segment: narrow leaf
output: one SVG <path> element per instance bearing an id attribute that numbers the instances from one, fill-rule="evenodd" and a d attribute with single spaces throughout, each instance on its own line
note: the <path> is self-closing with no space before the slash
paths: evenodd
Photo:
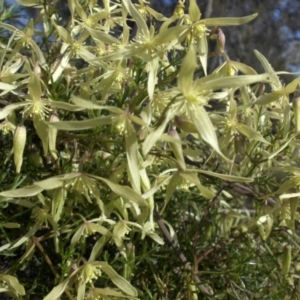
<path id="1" fill-rule="evenodd" d="M 248 126 L 244 124 L 238 123 L 235 128 L 236 128 L 236 130 L 240 132 L 240 133 L 244 135 L 251 140 L 255 140 L 263 143 L 270 144 L 267 140 L 265 140 L 263 136 L 258 132 L 251 127 Z"/>
<path id="2" fill-rule="evenodd" d="M 25 198 L 34 196 L 38 194 L 43 191 L 43 189 L 35 185 L 30 185 L 32 186 L 28 186 L 18 189 L 6 191 L 0 193 L 0 196 L 18 198 Z"/>
<path id="3" fill-rule="evenodd" d="M 145 20 L 135 7 L 130 0 L 123 0 L 122 2 L 134 20 L 138 27 L 138 34 L 146 36 L 148 39 L 149 35 L 149 32 L 148 27 Z"/>
<path id="4" fill-rule="evenodd" d="M 60 130 L 70 131 L 83 130 L 93 128 L 100 126 L 103 126 L 109 124 L 113 121 L 115 117 L 113 116 L 103 116 L 101 117 L 95 118 L 82 121 L 71 121 L 51 122 L 46 122 L 48 125 Z"/>
<path id="5" fill-rule="evenodd" d="M 208 143 L 220 156 L 222 156 L 225 160 L 230 161 L 229 159 L 225 157 L 219 148 L 218 141 L 214 127 L 207 113 L 203 107 L 198 107 L 192 104 L 188 104 L 190 105 L 187 105 L 188 113 L 197 129 L 198 132 L 204 141 Z"/>
<path id="6" fill-rule="evenodd" d="M 191 46 L 185 56 L 181 65 L 181 67 L 178 75 L 178 79 L 177 83 L 179 88 L 185 96 L 186 95 L 187 95 L 191 89 L 193 84 L 193 79 L 195 70 L 197 66 L 196 55 L 194 47 L 195 46 Z"/>
<path id="7" fill-rule="evenodd" d="M 143 206 L 147 206 L 147 203 L 143 197 L 137 193 L 131 188 L 127 186 L 122 186 L 114 183 L 107 179 L 95 176 L 90 176 L 100 180 L 107 184 L 112 191 L 118 195 L 128 200 Z"/>
<path id="8" fill-rule="evenodd" d="M 207 175 L 219 178 L 226 181 L 239 182 L 243 182 L 245 183 L 249 182 L 253 182 L 253 178 L 248 178 L 235 176 L 222 174 L 209 171 L 198 169 L 192 169 L 189 171 L 194 171 Z"/>
<path id="9" fill-rule="evenodd" d="M 189 10 L 189 14 L 190 18 L 193 23 L 200 20 L 201 16 L 201 13 L 199 8 L 196 2 L 196 0 L 190 0 Z"/>
<path id="10" fill-rule="evenodd" d="M 201 20 L 201 23 L 205 24 L 207 26 L 236 26 L 245 24 L 251 21 L 257 17 L 258 15 L 258 13 L 256 13 L 248 16 L 237 18 L 210 18 Z"/>
<path id="11" fill-rule="evenodd" d="M 282 97 L 283 96 L 282 91 L 275 91 L 269 94 L 263 95 L 254 103 L 257 105 L 266 105 L 272 102 L 278 101 L 280 97 Z"/>
<path id="12" fill-rule="evenodd" d="M 19 109 L 23 107 L 28 105 L 28 104 L 24 102 L 20 102 L 18 103 L 6 105 L 3 109 L 0 109 L 0 120 L 5 118 L 12 112 L 17 109 Z"/>
<path id="13" fill-rule="evenodd" d="M 125 130 L 124 136 L 125 138 L 125 145 L 127 161 L 128 171 L 129 176 L 131 184 L 134 190 L 138 193 L 140 193 L 141 189 L 140 178 L 139 161 L 138 152 L 138 143 L 136 133 L 133 126 L 130 121 L 126 117 Z"/>
<path id="14" fill-rule="evenodd" d="M 255 50 L 254 49 L 254 53 L 261 63 L 265 71 L 265 72 L 269 73 L 270 77 L 271 85 L 273 90 L 278 90 L 282 88 L 282 85 L 279 78 L 275 72 L 273 68 L 268 61 L 259 51 Z"/>
<path id="15" fill-rule="evenodd" d="M 58 299 L 63 293 L 65 291 L 70 280 L 70 277 L 68 277 L 68 278 L 61 282 L 60 284 L 53 288 L 51 292 L 47 295 L 46 296 L 43 300 L 51 300 Z"/>
<path id="16" fill-rule="evenodd" d="M 115 285 L 128 295 L 135 296 L 137 296 L 137 292 L 135 288 L 126 280 L 118 274 L 116 272 L 112 267 L 105 262 L 101 262 L 101 271 L 102 269 L 104 273 L 105 272 Z"/>
<path id="17" fill-rule="evenodd" d="M 206 81 L 205 84 L 205 89 L 210 90 L 216 90 L 226 88 L 238 88 L 247 85 L 253 84 L 259 82 L 265 81 L 268 77 L 270 75 L 266 74 L 260 74 L 258 75 L 243 75 L 237 76 L 223 77 L 211 80 Z M 199 90 L 203 90 L 203 86 L 199 86 L 198 88 Z"/>

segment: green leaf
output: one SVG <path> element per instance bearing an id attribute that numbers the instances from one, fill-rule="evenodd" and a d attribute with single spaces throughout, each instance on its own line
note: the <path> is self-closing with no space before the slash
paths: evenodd
<path id="1" fill-rule="evenodd" d="M 107 184 L 112 191 L 118 195 L 128 200 L 128 201 L 136 203 L 143 206 L 147 206 L 148 205 L 144 198 L 133 190 L 133 189 L 127 186 L 122 186 L 118 184 L 116 184 L 112 182 L 111 181 L 101 177 L 93 176 L 91 174 L 91 177 L 98 179 Z"/>
<path id="2" fill-rule="evenodd" d="M 71 45 L 73 44 L 73 40 L 69 32 L 64 28 L 60 26 L 55 24 L 55 26 L 57 30 L 57 32 L 59 36 L 62 40 L 64 42 L 67 44 Z"/>
<path id="3" fill-rule="evenodd" d="M 156 57 L 155 58 L 148 62 L 146 66 L 146 68 L 148 71 L 147 92 L 148 90 L 149 99 L 152 100 L 153 98 L 155 87 L 157 79 L 157 74 L 159 66 L 159 59 L 160 58 Z"/>
<path id="4" fill-rule="evenodd" d="M 19 109 L 23 107 L 28 105 L 28 104 L 24 102 L 20 102 L 18 103 L 6 105 L 3 109 L 0 109 L 0 120 L 6 118 L 9 114 L 13 112 L 14 110 Z"/>
<path id="5" fill-rule="evenodd" d="M 5 191 L 0 193 L 0 196 L 8 197 L 21 198 L 25 198 L 34 196 L 38 194 L 43 191 L 43 189 L 35 185 L 30 185 L 32 186 L 28 186 L 18 189 Z"/>
<path id="6" fill-rule="evenodd" d="M 257 221 L 257 225 L 259 230 L 259 232 L 263 240 L 266 240 L 271 232 L 273 225 L 274 221 L 272 216 L 270 215 L 263 215 L 265 216 L 261 216 Z"/>
<path id="7" fill-rule="evenodd" d="M 89 223 L 87 226 L 94 231 L 106 236 L 107 235 L 109 235 L 110 237 L 111 234 L 109 230 L 103 226 L 93 223 Z"/>
<path id="8" fill-rule="evenodd" d="M 265 140 L 263 136 L 257 131 L 253 129 L 254 128 L 248 126 L 244 124 L 238 123 L 237 125 L 236 123 L 235 129 L 240 132 L 240 133 L 244 135 L 251 140 L 255 140 L 263 143 L 270 144 L 267 140 Z"/>
<path id="9" fill-rule="evenodd" d="M 285 86 L 283 90 L 285 94 L 289 94 L 295 92 L 297 88 L 300 84 L 300 76 L 298 77 L 291 82 Z"/>
<path id="10" fill-rule="evenodd" d="M 190 18 L 193 23 L 200 20 L 201 16 L 201 13 L 199 8 L 196 2 L 196 0 L 190 0 L 189 10 L 189 14 Z"/>
<path id="11" fill-rule="evenodd" d="M 159 183 L 155 185 L 143 194 L 143 198 L 146 199 L 147 199 L 155 194 L 155 192 L 161 188 L 161 186 L 163 186 L 166 182 L 168 180 L 172 177 L 170 176 L 165 176 L 163 180 L 159 181 Z M 167 187 L 168 188 L 170 184 L 168 184 Z"/>
<path id="12" fill-rule="evenodd" d="M 2 282 L 9 286 L 9 291 L 12 291 L 15 295 L 19 296 L 20 294 L 21 296 L 25 295 L 25 290 L 23 286 L 24 285 L 21 285 L 16 277 L 9 275 L 4 274 L 0 274 L 0 278 L 1 282 Z"/>
<path id="13" fill-rule="evenodd" d="M 40 81 L 36 73 L 30 72 L 30 76 L 28 86 L 29 93 L 33 100 L 40 100 L 42 95 L 42 91 Z"/>
<path id="14" fill-rule="evenodd" d="M 77 295 L 76 300 L 84 300 L 86 293 L 86 282 L 81 280 L 78 282 Z"/>
<path id="15" fill-rule="evenodd" d="M 100 267 L 101 265 L 101 270 L 106 273 L 113 283 L 124 292 L 128 295 L 135 296 L 137 296 L 138 295 L 136 289 L 126 280 L 118 274 L 116 272 L 112 267 L 105 262 L 99 262 Z"/>
<path id="16" fill-rule="evenodd" d="M 203 107 L 201 106 L 199 107 L 193 104 L 187 104 L 187 107 L 188 113 L 193 122 L 196 127 L 198 132 L 204 141 L 208 143 L 219 155 L 225 159 L 225 160 L 230 161 L 229 159 L 225 157 L 219 148 L 218 141 L 214 127 L 207 113 Z"/>
<path id="17" fill-rule="evenodd" d="M 179 172 L 180 176 L 184 178 L 186 180 L 191 183 L 194 183 L 198 188 L 202 195 L 207 199 L 212 199 L 215 195 L 215 193 L 213 191 L 202 185 L 196 173 L 194 172 Z"/>
<path id="18" fill-rule="evenodd" d="M 9 91 L 11 91 L 17 88 L 17 86 L 11 84 L 0 82 L 0 90 Z"/>
<path id="19" fill-rule="evenodd" d="M 253 178 L 248 178 L 235 176 L 222 174 L 209 171 L 207 171 L 199 169 L 192 169 L 189 171 L 194 171 L 207 175 L 219 178 L 226 181 L 239 182 L 247 183 L 252 182 L 253 182 Z"/>
<path id="20" fill-rule="evenodd" d="M 103 248 L 108 242 L 111 238 L 110 236 L 102 236 L 101 238 L 97 240 L 97 241 L 94 245 L 89 258 L 88 262 L 95 260 L 101 253 Z"/>
<path id="21" fill-rule="evenodd" d="M 208 47 L 207 38 L 204 34 L 203 36 L 199 37 L 199 39 L 197 42 L 198 49 L 198 54 L 201 64 L 202 65 L 205 76 L 207 75 L 207 63 Z"/>
<path id="22" fill-rule="evenodd" d="M 149 231 L 145 234 L 151 238 L 157 243 L 160 245 L 164 245 L 165 244 L 164 241 L 159 235 L 152 231 Z"/>
<path id="23" fill-rule="evenodd" d="M 232 66 L 233 66 L 238 70 L 244 74 L 247 75 L 257 75 L 257 72 L 251 67 L 247 65 L 240 62 L 235 61 L 231 61 Z"/>
<path id="24" fill-rule="evenodd" d="M 80 130 L 84 130 L 101 126 L 107 125 L 111 123 L 114 120 L 115 116 L 103 116 L 101 117 L 95 118 L 82 121 L 70 121 L 50 122 L 46 122 L 48 125 L 53 127 L 59 130 L 72 131 Z"/>
<path id="25" fill-rule="evenodd" d="M 87 225 L 83 224 L 80 226 L 79 227 L 74 234 L 71 240 L 71 245 L 75 245 L 80 239 L 83 236 L 86 226 Z"/>
<path id="26" fill-rule="evenodd" d="M 283 144 L 278 148 L 277 147 L 276 151 L 271 154 L 268 158 L 270 160 L 274 158 L 276 156 L 288 146 L 291 142 L 292 141 L 300 134 L 300 132 L 295 135 L 291 135 L 291 137 Z"/>
<path id="27" fill-rule="evenodd" d="M 281 194 L 286 192 L 291 189 L 299 185 L 300 179 L 300 177 L 299 176 L 295 176 L 291 178 L 283 183 L 275 193 L 277 194 Z"/>
<path id="28" fill-rule="evenodd" d="M 48 155 L 49 141 L 48 127 L 46 123 L 46 122 L 38 117 L 34 117 L 33 119 L 33 123 L 36 130 L 36 132 L 40 139 L 42 143 L 44 155 Z M 42 101 L 40 100 L 33 100 L 36 101 Z"/>
<path id="29" fill-rule="evenodd" d="M 40 0 L 17 0 L 16 3 L 22 5 L 22 6 L 31 7 L 33 6 L 38 7 L 39 1 Z M 40 8 L 42 8 L 42 5 L 40 5 Z"/>
<path id="30" fill-rule="evenodd" d="M 164 131 L 166 126 L 175 114 L 175 112 L 171 113 L 168 109 L 164 116 L 162 121 L 157 128 L 150 133 L 146 138 L 143 143 L 142 148 L 144 156 L 145 154 L 146 156 L 155 144 L 160 138 Z"/>
<path id="31" fill-rule="evenodd" d="M 210 18 L 201 20 L 200 23 L 202 23 L 206 25 L 207 26 L 236 26 L 245 24 L 251 21 L 257 17 L 258 15 L 258 13 L 256 13 L 248 16 L 237 18 Z"/>
<path id="32" fill-rule="evenodd" d="M 31 208 L 35 206 L 35 204 L 30 201 L 25 200 L 21 199 L 14 199 L 13 198 L 6 200 L 7 199 L 3 200 L 0 201 L 6 201 L 7 203 L 11 203 L 26 207 L 27 208 Z"/>
<path id="33" fill-rule="evenodd" d="M 83 27 L 91 34 L 91 35 L 94 39 L 102 42 L 106 44 L 112 45 L 113 44 L 117 45 L 120 43 L 118 39 L 117 39 L 111 35 L 99 30 L 96 30 L 86 26 Z"/>
<path id="34" fill-rule="evenodd" d="M 150 38 L 148 27 L 145 20 L 135 7 L 130 0 L 123 0 L 122 2 L 134 20 L 138 27 L 138 31 L 137 35 L 143 35 L 147 38 Z"/>
<path id="35" fill-rule="evenodd" d="M 39 46 L 32 40 L 30 42 L 30 46 L 33 50 L 37 56 L 38 60 L 37 61 L 41 67 L 46 68 L 47 66 L 46 61 L 42 52 Z"/>
<path id="36" fill-rule="evenodd" d="M 68 277 L 58 285 L 53 288 L 51 292 L 47 295 L 46 296 L 43 300 L 51 300 L 58 299 L 63 293 L 66 289 L 70 280 L 70 277 Z"/>
<path id="37" fill-rule="evenodd" d="M 62 187 L 64 184 L 63 178 L 58 176 L 54 177 L 52 177 L 44 180 L 35 182 L 34 185 L 39 187 L 43 189 L 44 190 L 51 190 Z"/>
<path id="38" fill-rule="evenodd" d="M 269 94 L 264 95 L 260 96 L 258 100 L 254 103 L 257 105 L 264 105 L 268 104 L 272 102 L 278 101 L 281 96 L 282 98 L 283 94 L 281 90 L 279 91 L 275 91 Z"/>
<path id="39" fill-rule="evenodd" d="M 124 294 L 119 292 L 112 289 L 106 288 L 93 288 L 93 295 L 99 295 L 110 296 L 115 297 L 120 299 L 127 298 L 134 300 L 138 300 L 140 298 L 136 298 L 132 296 L 124 295 Z"/>
<path id="40" fill-rule="evenodd" d="M 279 78 L 272 67 L 268 61 L 259 51 L 255 50 L 254 49 L 254 53 L 261 63 L 265 72 L 269 73 L 272 89 L 273 90 L 280 90 L 282 87 L 282 85 Z"/>
<path id="41" fill-rule="evenodd" d="M 136 133 L 133 126 L 130 121 L 126 117 L 125 124 L 125 131 L 124 135 L 125 139 L 125 144 L 127 163 L 128 169 L 128 173 L 132 187 L 138 193 L 142 192 L 141 191 L 140 174 L 139 166 L 138 145 L 137 136 L 136 138 Z"/>
<path id="42" fill-rule="evenodd" d="M 5 223 L 1 224 L 2 227 L 11 229 L 14 228 L 20 228 L 20 224 L 16 223 L 8 222 L 10 223 Z"/>
<path id="43" fill-rule="evenodd" d="M 85 109 L 85 108 L 78 106 L 73 105 L 69 103 L 57 101 L 51 101 L 50 103 L 51 107 L 54 107 L 59 109 L 63 109 L 69 111 L 81 111 Z"/>
<path id="44" fill-rule="evenodd" d="M 189 31 L 189 26 L 185 25 L 177 25 L 179 26 L 175 26 L 168 28 L 167 28 L 164 30 L 160 30 L 160 32 L 153 37 L 153 42 L 152 40 L 153 45 L 161 45 L 165 43 L 170 43 L 170 42 L 178 40 L 179 38 Z"/>
<path id="45" fill-rule="evenodd" d="M 79 107 L 81 107 L 85 109 L 92 109 L 103 110 L 107 110 L 117 114 L 124 114 L 124 110 L 114 106 L 101 106 L 93 103 L 93 102 L 82 99 L 73 95 L 71 97 L 71 101 Z"/>
<path id="46" fill-rule="evenodd" d="M 165 199 L 164 208 L 166 207 L 174 193 L 176 189 L 177 188 L 180 181 L 180 177 L 179 172 L 177 172 L 173 174 L 167 186 L 166 191 L 166 195 Z"/>
<path id="47" fill-rule="evenodd" d="M 178 75 L 177 85 L 180 90 L 184 95 L 188 95 L 191 90 L 192 90 L 194 73 L 197 66 L 196 55 L 195 50 L 193 44 L 189 49 L 184 58 Z"/>
<path id="48" fill-rule="evenodd" d="M 10 249 L 14 249 L 27 242 L 29 238 L 30 238 L 35 235 L 36 232 L 40 229 L 40 225 L 38 224 L 34 224 L 27 233 L 20 238 L 20 239 L 13 243 L 13 244 L 10 248 Z"/>
<path id="49" fill-rule="evenodd" d="M 260 74 L 258 75 L 241 75 L 237 76 L 223 77 L 215 79 L 205 81 L 205 77 L 204 79 L 205 83 L 205 89 L 210 90 L 216 90 L 226 88 L 238 88 L 247 85 L 253 84 L 259 82 L 265 81 L 268 77 L 270 75 L 266 74 Z M 203 86 L 201 85 L 197 85 L 197 80 L 194 85 L 198 86 L 199 91 L 203 90 Z M 203 80 L 200 79 L 202 82 Z"/>

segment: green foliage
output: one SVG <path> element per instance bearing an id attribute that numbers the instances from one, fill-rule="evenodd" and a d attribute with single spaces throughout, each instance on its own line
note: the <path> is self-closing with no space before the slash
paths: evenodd
<path id="1" fill-rule="evenodd" d="M 114 2 L 103 0 L 103 7 L 96 6 L 95 1 L 69 0 L 71 18 L 64 28 L 54 8 L 45 1 L 23 0 L 20 4 L 41 9 L 38 18 L 22 30 L 3 22 L 0 27 L 12 35 L 1 51 L 0 103 L 1 135 L 1 248 L 1 260 L 7 264 L 0 272 L 1 290 L 16 299 L 31 299 L 35 296 L 46 299 L 296 299 L 299 295 L 299 236 L 298 187 L 300 182 L 299 153 L 299 100 L 297 91 L 300 77 L 283 87 L 279 76 L 260 52 L 254 51 L 265 72 L 259 75 L 252 67 L 230 59 L 226 53 L 225 37 L 219 26 L 242 25 L 254 19 L 256 14 L 247 17 L 203 19 L 195 0 L 191 0 L 185 12 L 184 5 L 180 0 L 172 17 L 167 18 L 152 9 L 142 0 L 135 4 L 128 0 Z M 224 61 L 213 73 L 207 74 L 210 58 L 218 54 Z M 208 40 L 216 41 L 219 50 L 214 54 L 208 51 Z M 35 28 L 39 22 L 43 22 L 43 31 Z M 292 106 L 288 96 L 295 92 Z"/>

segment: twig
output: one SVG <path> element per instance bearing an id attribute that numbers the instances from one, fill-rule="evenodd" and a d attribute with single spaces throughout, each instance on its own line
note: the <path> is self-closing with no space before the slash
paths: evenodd
<path id="1" fill-rule="evenodd" d="M 199 286 L 200 290 L 207 295 L 212 296 L 212 293 L 202 284 L 200 279 L 197 274 L 194 273 L 191 266 L 186 262 L 188 262 L 186 257 L 181 250 L 178 244 L 170 234 L 163 221 L 158 211 L 154 209 L 154 216 L 156 221 L 158 225 L 169 242 L 178 255 L 181 261 L 186 265 L 186 269 L 192 272 L 195 283 Z"/>
<path id="2" fill-rule="evenodd" d="M 56 279 L 60 279 L 60 276 L 55 269 L 50 258 L 39 241 L 41 239 L 34 236 L 32 236 L 32 240 L 39 250 L 40 250 L 44 257 L 51 270 L 55 276 Z M 63 291 L 68 295 L 69 299 L 74 300 L 73 296 L 71 294 L 68 290 Z"/>

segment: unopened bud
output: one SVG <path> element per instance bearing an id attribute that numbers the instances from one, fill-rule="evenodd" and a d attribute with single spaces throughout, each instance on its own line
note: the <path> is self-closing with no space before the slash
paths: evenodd
<path id="1" fill-rule="evenodd" d="M 20 125 L 16 127 L 14 134 L 13 141 L 14 157 L 14 161 L 17 173 L 20 173 L 23 161 L 23 154 L 26 142 L 27 132 L 25 126 L 21 125 Z"/>
<path id="2" fill-rule="evenodd" d="M 50 125 L 48 130 L 49 140 L 49 150 L 54 159 L 56 159 L 58 158 L 57 154 L 56 147 L 57 134 L 58 130 Z M 57 115 L 56 114 L 52 114 L 49 121 L 52 122 L 59 122 L 59 119 Z"/>
<path id="3" fill-rule="evenodd" d="M 174 141 L 169 143 L 171 149 L 181 170 L 185 170 L 186 168 L 183 153 L 181 142 L 181 140 L 175 128 L 171 127 L 168 132 L 168 135 L 172 137 L 177 140 L 178 140 L 178 142 Z"/>
<path id="4" fill-rule="evenodd" d="M 34 71 L 34 73 L 38 75 L 39 77 L 41 73 L 41 69 L 38 63 L 35 63 L 33 71 Z"/>
<path id="5" fill-rule="evenodd" d="M 287 275 L 289 271 L 291 264 L 291 252 L 292 248 L 291 245 L 286 245 L 284 248 L 283 252 L 282 269 L 283 275 Z"/>
<path id="6" fill-rule="evenodd" d="M 217 38 L 217 43 L 219 47 L 220 52 L 223 53 L 225 48 L 226 37 L 225 36 L 222 30 L 219 27 Z"/>
<path id="7" fill-rule="evenodd" d="M 184 117 L 180 116 L 175 116 L 174 122 L 175 120 L 175 125 L 177 126 L 184 131 L 188 133 L 196 133 L 198 132 L 196 127 L 192 121 Z"/>
<path id="8" fill-rule="evenodd" d="M 294 220 L 295 218 L 296 213 L 299 203 L 299 199 L 298 197 L 294 197 L 290 199 L 290 206 L 291 220 Z"/>
<path id="9" fill-rule="evenodd" d="M 300 130 L 300 97 L 294 97 L 293 100 L 293 109 L 294 113 L 295 127 L 296 132 L 299 132 Z"/>
<path id="10" fill-rule="evenodd" d="M 178 17 L 180 18 L 181 17 L 184 15 L 184 5 L 182 1 L 179 1 L 175 9 L 174 14 Z"/>
<path id="11" fill-rule="evenodd" d="M 41 139 L 44 152 L 44 156 L 48 154 L 48 137 L 49 139 L 48 132 L 48 127 L 45 122 L 45 121 L 37 117 L 36 116 L 33 120 L 34 126 L 36 130 L 36 132 L 40 139 Z"/>

